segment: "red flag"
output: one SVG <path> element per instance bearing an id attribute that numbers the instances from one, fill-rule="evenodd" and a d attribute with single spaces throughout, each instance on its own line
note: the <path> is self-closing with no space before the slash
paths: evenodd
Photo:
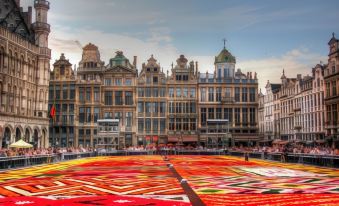
<path id="1" fill-rule="evenodd" d="M 50 116 L 53 120 L 56 114 L 56 109 L 54 105 L 55 104 L 53 104 L 50 110 Z"/>

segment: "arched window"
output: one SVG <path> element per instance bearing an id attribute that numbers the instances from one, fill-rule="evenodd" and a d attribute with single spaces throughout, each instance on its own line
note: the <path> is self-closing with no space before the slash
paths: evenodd
<path id="1" fill-rule="evenodd" d="M 18 66 L 19 65 L 18 62 L 18 55 L 16 51 L 14 54 L 13 63 L 13 65 L 15 72 L 14 76 L 18 76 L 20 72 Z"/>
<path id="2" fill-rule="evenodd" d="M 7 71 L 8 69 L 8 74 L 12 74 L 13 70 L 12 63 L 12 52 L 10 49 L 9 51 L 7 59 L 8 57 L 8 62 L 7 60 L 8 64 L 8 68 Z"/>
<path id="3" fill-rule="evenodd" d="M 27 80 L 29 80 L 30 82 L 31 76 L 31 62 L 29 58 L 28 57 L 27 66 L 28 64 L 27 68 L 28 66 L 27 76 Z"/>
<path id="4" fill-rule="evenodd" d="M 20 77 L 21 78 L 23 78 L 24 74 L 24 68 L 25 60 L 23 55 L 21 55 L 20 62 L 19 63 Z"/>

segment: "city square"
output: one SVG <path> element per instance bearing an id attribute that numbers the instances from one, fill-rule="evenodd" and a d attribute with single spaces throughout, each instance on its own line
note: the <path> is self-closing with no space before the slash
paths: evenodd
<path id="1" fill-rule="evenodd" d="M 225 0 L 208 3 L 202 0 L 173 1 L 141 0 L 102 0 L 98 1 L 84 0 L 0 0 L 0 205 L 78 205 L 169 205 L 176 206 L 197 205 L 339 205 L 339 41 L 338 36 L 339 2 L 331 0 L 325 2 L 288 0 L 283 4 L 264 0 L 250 1 Z"/>

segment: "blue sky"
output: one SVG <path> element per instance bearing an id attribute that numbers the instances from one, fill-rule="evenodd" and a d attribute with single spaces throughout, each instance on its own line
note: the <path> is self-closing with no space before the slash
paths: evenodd
<path id="1" fill-rule="evenodd" d="M 176 60 L 180 54 L 185 54 L 189 59 L 199 62 L 201 72 L 213 71 L 213 57 L 219 53 L 223 45 L 222 39 L 227 38 L 227 47 L 237 59 L 237 67 L 245 71 L 257 72 L 260 79 L 260 87 L 263 87 L 269 78 L 272 82 L 278 82 L 284 67 L 287 75 L 292 77 L 299 73 L 305 75 L 310 73 L 313 66 L 321 61 L 326 62 L 328 51 L 327 43 L 331 37 L 332 32 L 339 33 L 339 0 L 333 0 L 293 0 L 276 1 L 272 0 L 249 1 L 231 0 L 213 0 L 209 1 L 197 0 L 97 0 L 50 0 L 51 6 L 49 14 L 49 21 L 52 27 L 52 32 L 50 36 L 50 46 L 53 50 L 53 62 L 63 51 L 73 64 L 77 64 L 81 57 L 81 48 L 75 41 L 79 41 L 82 46 L 90 42 L 99 46 L 103 61 L 108 62 L 116 50 L 123 50 L 126 56 L 131 59 L 134 55 L 138 56 L 138 62 L 139 68 L 152 53 L 166 70 L 170 68 L 170 64 Z M 33 0 L 21 0 L 24 5 L 30 4 Z"/>

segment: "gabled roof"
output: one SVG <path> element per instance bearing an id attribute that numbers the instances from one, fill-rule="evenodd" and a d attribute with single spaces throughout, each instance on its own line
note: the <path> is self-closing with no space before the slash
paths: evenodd
<path id="1" fill-rule="evenodd" d="M 67 61 L 64 55 L 64 53 L 62 53 L 58 61 L 57 59 L 53 65 L 54 66 L 63 65 L 68 66 L 72 66 L 72 65 L 67 58 Z"/>
<path id="2" fill-rule="evenodd" d="M 98 50 L 98 47 L 95 45 L 91 43 L 87 44 L 84 48 L 83 46 L 83 50 Z"/>
<path id="3" fill-rule="evenodd" d="M 34 38 L 34 34 L 25 20 L 23 14 L 20 10 L 19 5 L 18 6 L 15 0 L 11 0 L 7 2 L 4 0 L 0 0 L 0 8 L 2 12 L 0 16 L 0 26 L 4 27 L 12 32 L 17 34 L 21 36 L 27 40 L 33 43 L 35 42 Z"/>

